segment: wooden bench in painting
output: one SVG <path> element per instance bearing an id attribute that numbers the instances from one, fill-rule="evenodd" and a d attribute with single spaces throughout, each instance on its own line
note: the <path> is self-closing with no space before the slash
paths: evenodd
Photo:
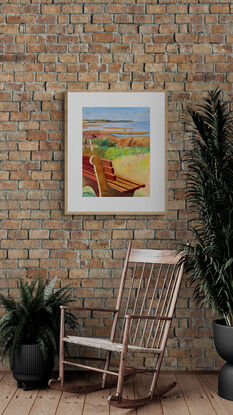
<path id="1" fill-rule="evenodd" d="M 116 175 L 111 160 L 103 159 L 98 156 L 92 155 L 94 156 L 83 156 L 83 186 L 90 186 L 95 192 L 97 196 L 104 197 L 116 197 L 118 196 L 129 197 L 133 196 L 135 191 L 141 188 L 145 187 L 145 184 L 140 184 Z"/>

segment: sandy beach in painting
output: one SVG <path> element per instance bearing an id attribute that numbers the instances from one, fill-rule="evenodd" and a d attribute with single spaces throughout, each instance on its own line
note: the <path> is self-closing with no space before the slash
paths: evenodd
<path id="1" fill-rule="evenodd" d="M 97 155 L 112 162 L 116 175 L 127 179 L 145 184 L 145 187 L 135 191 L 134 197 L 145 197 L 150 195 L 150 109 L 146 107 L 83 107 L 83 114 L 82 149 L 83 156 L 88 156 Z M 84 186 L 83 191 L 83 197 L 96 197 L 94 191 L 87 186 Z"/>

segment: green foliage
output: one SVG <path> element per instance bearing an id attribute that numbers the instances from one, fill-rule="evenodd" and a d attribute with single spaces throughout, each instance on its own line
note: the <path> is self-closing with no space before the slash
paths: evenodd
<path id="1" fill-rule="evenodd" d="M 93 149 L 89 146 L 85 146 L 84 151 L 83 149 L 83 154 L 87 156 L 90 156 L 94 154 L 99 156 L 99 157 L 111 160 L 113 160 L 123 156 L 125 156 L 141 154 L 150 152 L 150 147 L 148 146 L 135 146 L 119 147 L 118 148 L 116 143 L 107 138 L 101 138 L 93 140 L 92 139 L 93 145 Z"/>
<path id="2" fill-rule="evenodd" d="M 11 363 L 16 352 L 21 344 L 39 344 L 42 353 L 45 359 L 49 352 L 58 352 L 60 324 L 60 306 L 67 304 L 70 300 L 71 290 L 67 287 L 55 289 L 57 279 L 55 278 L 47 284 L 39 277 L 33 279 L 31 283 L 21 280 L 19 290 L 20 294 L 20 298 L 16 300 L 10 296 L 5 297 L 0 293 L 0 306 L 4 308 L 5 312 L 0 319 L 0 347 L 2 351 L 2 359 L 8 356 Z M 76 328 L 76 317 L 71 313 L 65 312 L 66 322 L 70 328 Z"/>
<path id="3" fill-rule="evenodd" d="M 211 307 L 221 318 L 225 318 L 227 325 L 233 325 L 233 319 L 233 114 L 228 108 L 228 103 L 220 101 L 220 90 L 210 91 L 203 104 L 199 106 L 198 110 L 188 109 L 185 116 L 186 121 L 192 134 L 191 139 L 193 149 L 190 153 L 188 159 L 187 188 L 187 197 L 189 209 L 193 212 L 192 228 L 195 244 L 187 248 L 188 255 L 185 261 L 185 269 L 189 276 L 190 280 L 195 286 L 194 294 L 197 302 Z"/>
<path id="4" fill-rule="evenodd" d="M 116 143 L 106 138 L 99 138 L 101 139 L 96 139 L 94 142 L 94 144 L 96 144 L 104 149 L 108 148 L 109 147 L 116 147 Z"/>
<path id="5" fill-rule="evenodd" d="M 104 158 L 112 160 L 116 159 L 123 156 L 135 155 L 139 154 L 146 153 L 150 152 L 150 147 L 132 146 L 127 147 L 120 148 L 114 147 L 110 147 L 106 149 L 105 153 Z"/>

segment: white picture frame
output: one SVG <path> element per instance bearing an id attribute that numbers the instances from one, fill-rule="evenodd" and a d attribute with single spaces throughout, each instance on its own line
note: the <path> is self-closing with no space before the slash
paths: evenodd
<path id="1" fill-rule="evenodd" d="M 146 215 L 165 214 L 167 209 L 167 92 L 66 92 L 65 101 L 65 214 L 69 215 L 76 214 L 135 214 Z M 115 146 L 112 150 L 123 155 L 116 160 L 112 160 L 112 165 L 117 166 L 117 162 L 121 166 L 116 176 L 116 194 L 103 192 L 95 197 L 88 197 L 83 191 L 85 180 L 86 171 L 84 166 L 85 152 L 103 151 L 103 144 Z M 124 188 L 118 193 L 118 176 L 124 180 L 128 180 L 128 171 L 132 174 L 127 166 L 127 174 L 124 175 L 127 158 L 131 160 L 131 166 L 138 169 L 136 174 L 142 177 L 142 187 L 129 196 Z M 140 124 L 149 128 L 149 151 L 148 147 L 148 131 L 135 131 L 135 126 Z M 139 155 L 130 153 L 141 149 L 150 153 Z M 95 165 L 96 180 L 100 193 L 100 180 Z M 103 114 L 109 114 L 110 119 L 103 118 Z M 143 144 L 147 145 L 139 148 L 138 143 Z M 91 135 L 94 139 L 85 139 Z M 131 181 L 140 182 L 129 177 Z M 139 169 L 143 169 L 143 162 L 145 166 L 145 171 Z M 125 153 L 130 152 L 129 158 Z M 126 120 L 126 113 L 130 120 Z M 84 144 L 89 140 L 91 144 Z M 127 143 L 126 139 L 132 137 Z M 92 172 L 90 177 L 94 177 Z M 125 163 L 122 168 L 123 160 Z M 115 174 L 116 166 L 113 172 Z M 108 182 L 112 186 L 112 182 Z"/>

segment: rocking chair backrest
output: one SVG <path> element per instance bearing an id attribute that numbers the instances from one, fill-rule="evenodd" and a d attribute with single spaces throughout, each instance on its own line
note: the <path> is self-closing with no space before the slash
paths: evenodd
<path id="1" fill-rule="evenodd" d="M 139 319 L 132 319 L 130 325 L 130 344 L 150 348 L 164 348 L 166 343 L 171 322 L 174 312 L 183 273 L 183 265 L 178 264 L 182 255 L 170 250 L 157 250 L 131 249 L 131 243 L 128 249 L 118 295 L 116 309 L 119 311 L 116 314 L 112 329 L 111 340 L 122 341 L 123 331 L 125 323 L 125 316 L 132 314 L 142 317 Z M 144 316 L 164 317 L 164 320 L 141 318 Z"/>

